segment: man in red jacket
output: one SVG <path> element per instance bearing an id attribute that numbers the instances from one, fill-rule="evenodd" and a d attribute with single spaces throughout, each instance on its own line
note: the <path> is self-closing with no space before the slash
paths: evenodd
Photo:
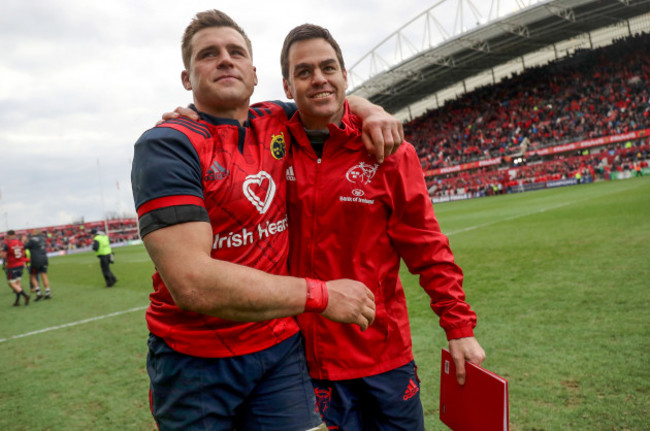
<path id="1" fill-rule="evenodd" d="M 14 230 L 9 230 L 0 254 L 0 258 L 5 259 L 6 273 L 9 285 L 16 294 L 16 299 L 13 305 L 19 306 L 20 297 L 23 296 L 25 305 L 29 305 L 30 296 L 26 294 L 22 288 L 21 281 L 24 266 L 26 258 L 24 244 L 17 238 Z"/>
<path id="2" fill-rule="evenodd" d="M 287 97 L 295 100 L 298 111 L 287 124 L 293 139 L 292 156 L 287 172 L 290 236 L 290 270 L 292 275 L 323 280 L 345 277 L 361 281 L 374 292 L 376 303 L 376 320 L 363 332 L 356 326 L 330 321 L 315 313 L 298 315 L 298 320 L 305 339 L 306 354 L 321 414 L 329 428 L 342 430 L 391 429 L 424 430 L 423 411 L 419 396 L 419 383 L 414 362 L 405 295 L 398 275 L 401 258 L 411 271 L 420 276 L 420 283 L 431 298 L 431 307 L 440 317 L 458 373 L 459 383 L 464 384 L 464 359 L 480 364 L 485 359 L 485 353 L 473 335 L 477 317 L 465 301 L 462 271 L 455 263 L 448 239 L 441 231 L 433 210 L 418 157 L 413 146 L 405 143 L 381 165 L 363 149 L 359 118 L 351 113 L 345 98 L 347 78 L 340 48 L 327 30 L 314 25 L 306 24 L 293 29 L 286 37 L 281 56 L 284 87 Z"/>

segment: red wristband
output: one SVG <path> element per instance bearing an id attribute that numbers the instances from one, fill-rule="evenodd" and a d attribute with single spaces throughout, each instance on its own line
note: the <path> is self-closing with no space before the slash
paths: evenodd
<path id="1" fill-rule="evenodd" d="M 315 312 L 320 313 L 325 310 L 328 304 L 328 290 L 325 281 L 306 278 L 307 287 L 307 291 L 305 307 L 305 312 Z"/>

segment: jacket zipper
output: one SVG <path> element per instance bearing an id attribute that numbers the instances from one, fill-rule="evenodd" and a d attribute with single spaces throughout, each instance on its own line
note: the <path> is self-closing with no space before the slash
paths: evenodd
<path id="1" fill-rule="evenodd" d="M 310 264 L 309 262 L 310 273 L 313 277 L 315 275 L 314 264 L 315 242 L 313 239 L 317 231 L 318 223 L 317 219 L 318 211 L 318 195 L 320 176 L 320 167 L 322 159 L 321 157 L 317 157 L 316 161 L 316 165 L 314 168 L 315 173 L 314 178 L 314 182 L 312 186 L 313 192 L 314 190 L 313 197 L 312 212 L 313 216 L 311 242 L 309 246 L 310 256 Z"/>
<path id="2" fill-rule="evenodd" d="M 310 246 L 310 273 L 313 277 L 315 274 L 314 265 L 315 243 L 314 238 L 317 231 L 318 209 L 318 194 L 320 178 L 320 170 L 322 159 L 321 157 L 317 157 L 316 162 L 313 189 L 314 190 L 312 211 L 313 216 L 312 231 L 312 240 Z M 313 356 L 316 370 L 318 370 L 318 378 L 324 378 L 322 374 L 317 345 L 319 341 L 315 336 L 317 332 L 317 317 L 311 320 L 312 330 L 312 342 Z"/>

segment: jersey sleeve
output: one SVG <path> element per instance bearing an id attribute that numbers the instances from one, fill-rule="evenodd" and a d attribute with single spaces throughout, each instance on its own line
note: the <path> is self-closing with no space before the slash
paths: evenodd
<path id="1" fill-rule="evenodd" d="M 413 145 L 404 143 L 400 149 L 402 153 L 397 159 L 393 170 L 387 179 L 392 201 L 392 213 L 389 219 L 389 235 L 411 273 L 419 275 L 420 283 L 431 299 L 431 308 L 440 318 L 440 326 L 445 330 L 448 339 L 473 336 L 473 329 L 476 324 L 476 315 L 465 301 L 465 295 L 463 289 L 463 272 L 455 262 L 447 236 L 442 233 L 426 188 L 423 172 Z"/>
<path id="2" fill-rule="evenodd" d="M 175 224 L 194 221 L 210 221 L 203 202 L 202 171 L 198 154 L 187 135 L 178 130 L 169 127 L 159 126 L 144 133 L 135 144 L 131 176 L 133 194 L 135 205 L 139 219 L 140 236 L 142 237 L 158 229 Z"/>

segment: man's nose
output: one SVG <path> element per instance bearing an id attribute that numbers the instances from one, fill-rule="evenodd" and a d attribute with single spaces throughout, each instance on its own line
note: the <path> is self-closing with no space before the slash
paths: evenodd
<path id="1" fill-rule="evenodd" d="M 227 67 L 231 67 L 233 64 L 232 58 L 229 53 L 225 52 L 224 52 L 220 54 L 218 58 L 217 65 L 220 68 Z"/>
<path id="2" fill-rule="evenodd" d="M 317 68 L 317 69 L 314 70 L 313 79 L 313 83 L 316 84 L 321 84 L 327 82 L 327 80 L 324 74 L 321 70 Z"/>

